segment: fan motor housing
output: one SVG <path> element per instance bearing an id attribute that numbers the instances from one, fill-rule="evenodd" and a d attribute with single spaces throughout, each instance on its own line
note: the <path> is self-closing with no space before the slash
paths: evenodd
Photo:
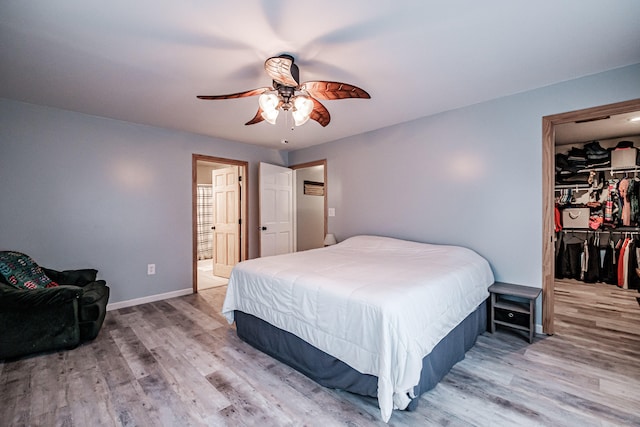
<path id="1" fill-rule="evenodd" d="M 295 92 L 295 88 L 293 87 L 283 85 L 279 83 L 274 80 L 273 83 L 274 87 L 277 91 L 279 95 L 284 101 L 282 107 L 286 112 L 291 106 L 290 99 L 294 96 Z"/>

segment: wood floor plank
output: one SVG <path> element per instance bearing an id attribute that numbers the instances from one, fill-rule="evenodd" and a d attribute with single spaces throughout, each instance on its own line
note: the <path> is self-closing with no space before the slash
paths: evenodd
<path id="1" fill-rule="evenodd" d="M 296 371 L 283 364 L 275 363 L 273 359 L 261 353 L 246 344 L 239 349 L 228 347 L 221 349 L 234 361 L 231 368 L 236 375 L 256 389 L 266 390 L 262 393 L 271 406 L 277 407 L 292 419 L 303 417 L 322 425 L 331 425 L 337 422 L 330 410 L 321 409 L 316 399 L 311 399 L 307 396 L 303 395 L 290 384 L 285 378 L 291 375 L 301 375 Z M 307 388 L 317 389 L 317 385 L 306 378 L 307 382 Z M 256 363 L 260 365 L 262 369 L 255 369 Z M 242 357 L 246 353 L 249 357 Z M 275 367 L 283 369 L 272 369 Z"/>
<path id="2" fill-rule="evenodd" d="M 30 375 L 30 393 L 28 397 L 30 400 L 30 415 L 37 418 L 46 414 L 51 414 L 51 408 L 59 408 L 66 407 L 68 399 L 66 388 L 60 389 L 60 379 L 69 379 L 69 372 L 66 370 L 65 357 L 68 353 L 58 353 L 55 357 L 45 358 L 32 358 L 35 363 L 34 372 L 38 375 Z"/>
<path id="3" fill-rule="evenodd" d="M 41 426 L 49 426 L 70 427 L 74 426 L 72 417 L 71 412 L 68 406 L 64 406 L 43 414 L 39 416 L 31 416 L 32 425 Z"/>
<path id="4" fill-rule="evenodd" d="M 11 426 L 241 426 L 383 426 L 375 399 L 324 388 L 298 372 L 242 342 L 220 313 L 226 287 L 220 287 L 181 297 L 108 312 L 104 326 L 97 339 L 72 350 L 35 355 L 16 360 L 0 362 L 0 424 Z M 601 284 L 587 284 L 569 280 L 556 282 L 556 335 L 537 336 L 533 344 L 505 329 L 483 334 L 467 354 L 435 388 L 423 395 L 415 412 L 394 411 L 388 426 L 587 426 L 640 425 L 640 359 L 640 308 L 638 292 Z"/>
<path id="5" fill-rule="evenodd" d="M 152 405 L 140 385 L 136 380 L 116 386 L 112 391 L 112 402 L 116 424 L 122 426 L 148 426 L 161 425 L 160 420 Z"/>
<path id="6" fill-rule="evenodd" d="M 207 418 L 208 414 L 215 413 L 230 405 L 230 403 L 221 392 L 210 384 L 206 377 L 202 375 L 184 358 L 172 348 L 158 347 L 152 351 L 164 376 L 190 413 L 196 413 L 203 419 Z"/>
<path id="7" fill-rule="evenodd" d="M 226 370 L 222 371 L 217 371 L 207 376 L 207 380 L 232 403 L 225 410 L 225 415 L 236 424 L 242 424 L 255 426 L 274 425 L 289 425 L 293 423 L 293 420 L 285 416 L 279 407 L 271 405 L 267 398 L 248 382 L 244 381 L 231 370 Z"/>
<path id="8" fill-rule="evenodd" d="M 167 380 L 159 374 L 154 373 L 137 380 L 145 395 L 150 403 L 150 407 L 148 409 L 159 425 L 194 426 L 204 426 L 206 423 L 191 416 L 187 408 L 181 404 L 180 396 L 176 394 Z"/>
<path id="9" fill-rule="evenodd" d="M 189 319 L 196 325 L 198 325 L 206 330 L 211 331 L 224 325 L 214 318 L 211 313 L 203 312 L 187 302 L 179 298 L 174 298 L 166 301 L 176 309 L 176 313 Z M 174 316 L 169 316 L 170 318 L 174 319 Z"/>
<path id="10" fill-rule="evenodd" d="M 121 356 L 129 368 L 134 378 L 139 379 L 149 375 L 150 370 L 157 370 L 157 362 L 147 347 L 143 344 L 135 333 L 132 328 L 128 327 L 110 331 L 112 338 L 119 351 Z"/>
<path id="11" fill-rule="evenodd" d="M 66 389 L 68 405 L 74 425 L 112 426 L 115 422 L 115 413 L 111 404 L 111 394 L 106 380 L 102 374 L 100 368 L 96 367 L 94 369 L 80 373 L 75 373 L 67 377 Z"/>
<path id="12" fill-rule="evenodd" d="M 574 389 L 563 387 L 558 387 L 557 383 L 550 387 L 545 382 L 528 378 L 520 377 L 514 385 L 523 388 L 527 387 L 537 390 L 538 393 L 555 402 L 559 408 L 563 408 L 573 412 L 573 419 L 579 416 L 589 416 L 596 425 L 602 422 L 611 423 L 614 425 L 626 425 L 633 426 L 640 425 L 640 417 L 632 401 L 625 402 L 618 399 L 612 399 L 607 401 L 603 401 L 602 394 L 582 394 L 579 389 Z M 618 403 L 615 407 L 612 403 Z"/>

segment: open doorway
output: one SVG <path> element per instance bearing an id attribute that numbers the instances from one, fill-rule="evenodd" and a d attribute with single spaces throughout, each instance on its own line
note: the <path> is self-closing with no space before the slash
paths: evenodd
<path id="1" fill-rule="evenodd" d="M 226 285 L 231 270 L 235 264 L 247 258 L 248 247 L 246 226 L 247 208 L 247 178 L 248 162 L 194 154 L 192 158 L 192 209 L 193 251 L 193 292 L 213 287 Z"/>
<path id="2" fill-rule="evenodd" d="M 640 111 L 640 99 L 628 101 L 543 117 L 543 181 L 542 185 L 543 189 L 543 274 L 542 324 L 544 334 L 554 334 L 555 251 L 554 208 L 555 159 L 556 127 L 560 125 L 575 122 L 596 120 L 604 117 L 630 113 Z"/>
<path id="3" fill-rule="evenodd" d="M 328 231 L 327 222 L 327 174 L 326 159 L 291 166 L 295 173 L 295 202 L 296 246 L 296 251 L 299 251 L 323 247 L 325 238 Z"/>

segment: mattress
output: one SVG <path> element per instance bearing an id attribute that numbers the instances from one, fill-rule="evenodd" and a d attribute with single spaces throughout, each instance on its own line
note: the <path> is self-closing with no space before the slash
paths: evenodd
<path id="1" fill-rule="evenodd" d="M 356 236 L 330 247 L 245 261 L 236 265 L 231 274 L 222 312 L 229 322 L 234 322 L 234 310 L 250 314 L 298 337 L 320 350 L 342 361 L 361 373 L 376 376 L 378 384 L 378 400 L 383 421 L 388 421 L 394 407 L 401 407 L 407 395 L 413 396 L 415 386 L 419 383 L 423 358 L 452 330 L 489 297 L 488 288 L 493 282 L 493 274 L 487 261 L 470 249 L 454 246 L 426 244 L 376 236 Z"/>

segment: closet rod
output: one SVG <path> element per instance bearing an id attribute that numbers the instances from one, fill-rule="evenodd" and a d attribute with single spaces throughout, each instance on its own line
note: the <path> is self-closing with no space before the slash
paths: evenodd
<path id="1" fill-rule="evenodd" d="M 579 170 L 578 173 L 585 173 L 593 171 L 593 172 L 608 171 L 616 173 L 625 172 L 630 172 L 637 171 L 639 166 L 635 166 L 633 167 L 599 167 Z"/>
<path id="2" fill-rule="evenodd" d="M 563 189 L 564 189 L 587 190 L 591 188 L 591 185 L 587 184 L 558 184 L 554 186 L 556 191 Z"/>
<path id="3" fill-rule="evenodd" d="M 583 229 L 579 229 L 563 228 L 561 231 L 564 233 L 598 233 L 621 234 L 631 234 L 635 235 L 640 234 L 640 230 L 636 229 L 632 231 L 633 230 L 603 230 Z"/>

